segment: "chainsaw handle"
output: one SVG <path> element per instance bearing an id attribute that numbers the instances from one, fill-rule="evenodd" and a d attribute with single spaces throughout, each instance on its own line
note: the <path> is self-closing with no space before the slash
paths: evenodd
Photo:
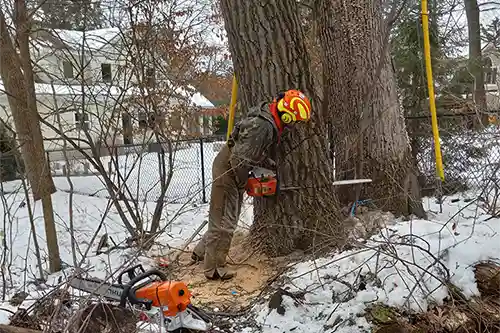
<path id="1" fill-rule="evenodd" d="M 131 267 L 124 271 L 120 273 L 117 280 L 118 284 L 122 285 L 122 279 L 123 275 L 127 274 L 129 278 L 129 281 L 133 280 L 136 277 L 135 272 L 138 267 L 142 273 L 144 273 L 146 272 L 142 265 L 140 264 L 137 265 L 132 267 Z"/>
<path id="2" fill-rule="evenodd" d="M 145 306 L 147 310 L 151 310 L 152 300 L 138 299 L 135 294 L 136 288 L 134 288 L 134 285 L 143 280 L 152 276 L 157 276 L 163 281 L 167 281 L 167 276 L 162 272 L 158 270 L 154 269 L 145 272 L 135 277 L 124 286 L 123 292 L 121 296 L 120 305 L 121 307 L 125 307 L 127 298 L 133 305 L 137 304 L 141 304 Z"/>

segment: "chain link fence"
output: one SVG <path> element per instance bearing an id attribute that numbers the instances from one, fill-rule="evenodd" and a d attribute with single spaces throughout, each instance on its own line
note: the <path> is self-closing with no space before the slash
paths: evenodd
<path id="1" fill-rule="evenodd" d="M 161 165 L 165 166 L 167 187 L 165 201 L 172 203 L 207 203 L 210 197 L 213 160 L 225 141 L 224 136 L 212 136 L 160 144 L 128 145 L 100 148 L 97 153 L 106 173 L 117 186 L 132 200 L 145 201 L 157 201 L 161 194 Z M 407 117 L 407 126 L 413 153 L 419 168 L 419 181 L 423 196 L 434 196 L 447 195 L 467 191 L 480 191 L 481 195 L 488 198 L 487 203 L 496 202 L 500 188 L 500 126 L 493 124 L 481 129 L 473 128 L 474 116 L 448 115 L 439 117 L 441 144 L 445 177 L 445 183 L 438 185 L 435 163 L 434 143 L 430 118 L 426 116 Z M 82 152 L 92 155 L 90 149 L 47 150 L 47 157 L 52 175 L 58 189 L 84 195 L 102 197 L 109 197 L 103 177 Z M 2 169 L 6 170 L 7 160 L 13 156 L 2 156 Z"/>
<path id="2" fill-rule="evenodd" d="M 420 173 L 419 181 L 424 196 L 432 196 L 449 195 L 466 191 L 473 191 L 487 197 L 489 192 L 499 189 L 498 176 L 500 169 L 500 127 L 496 124 L 490 124 L 485 128 L 474 128 L 474 116 L 448 115 L 439 117 L 439 130 L 445 180 L 439 187 L 438 184 L 435 160 L 434 141 L 432 133 L 431 122 L 428 117 L 407 117 L 407 123 L 413 154 L 417 161 Z"/>
<path id="3" fill-rule="evenodd" d="M 152 143 L 140 145 L 125 145 L 109 147 L 103 147 L 98 149 L 99 158 L 107 174 L 129 199 L 141 201 L 156 201 L 160 198 L 162 190 L 162 166 L 165 166 L 165 182 L 167 189 L 164 201 L 172 203 L 198 202 L 207 203 L 210 195 L 212 176 L 212 161 L 225 141 L 223 137 L 217 136 L 165 143 Z M 93 164 L 83 154 L 93 155 L 90 149 L 67 149 L 65 150 L 51 150 L 46 152 L 54 182 L 59 190 L 72 191 L 78 194 L 108 198 L 109 196 L 103 177 Z"/>

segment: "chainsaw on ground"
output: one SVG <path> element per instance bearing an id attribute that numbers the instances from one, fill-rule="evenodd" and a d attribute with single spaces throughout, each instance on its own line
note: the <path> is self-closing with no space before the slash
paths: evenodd
<path id="1" fill-rule="evenodd" d="M 267 197 L 274 196 L 279 191 L 288 191 L 305 189 L 306 187 L 295 186 L 295 187 L 280 187 L 275 173 L 271 170 L 263 168 L 255 168 L 250 171 L 245 190 L 248 196 L 257 197 Z M 336 186 L 369 183 L 373 181 L 370 179 L 353 179 L 347 180 L 334 181 L 331 185 Z"/>
<path id="2" fill-rule="evenodd" d="M 119 302 L 120 306 L 125 307 L 129 304 L 135 307 L 141 307 L 146 310 L 141 313 L 140 320 L 145 321 L 155 321 L 159 326 L 159 332 L 183 333 L 188 332 L 202 332 L 208 330 L 211 320 L 203 311 L 191 304 L 191 293 L 186 284 L 179 281 L 169 281 L 164 273 L 155 269 L 147 271 L 139 264 L 124 271 L 119 274 L 117 283 L 107 283 L 99 279 L 76 277 L 69 280 L 69 285 L 74 288 L 94 295 L 103 297 L 111 301 Z M 122 279 L 126 273 L 130 281 L 124 284 Z"/>

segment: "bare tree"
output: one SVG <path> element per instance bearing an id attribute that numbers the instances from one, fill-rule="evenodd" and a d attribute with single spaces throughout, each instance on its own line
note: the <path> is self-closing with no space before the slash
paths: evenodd
<path id="1" fill-rule="evenodd" d="M 13 37 L 9 32 L 3 10 L 0 8 L 0 64 L 1 76 L 7 90 L 8 98 L 14 121 L 18 139 L 21 145 L 22 156 L 26 167 L 26 172 L 32 188 L 34 199 L 42 201 L 49 258 L 50 272 L 60 271 L 61 267 L 51 196 L 56 190 L 51 177 L 45 155 L 42 136 L 38 116 L 32 69 L 31 65 L 28 40 L 30 32 L 30 27 L 27 17 L 25 3 L 22 1 L 18 1 L 15 8 L 16 40 L 19 46 L 19 56 L 12 42 Z"/>
<path id="2" fill-rule="evenodd" d="M 50 87 L 48 97 L 40 96 L 36 101 L 42 108 L 40 120 L 44 126 L 59 137 L 51 142 L 62 147 L 67 177 L 71 171 L 71 166 L 86 161 L 102 180 L 113 203 L 131 236 L 135 238 L 145 233 L 155 236 L 159 230 L 164 207 L 168 200 L 166 194 L 176 167 L 175 153 L 185 145 L 179 139 L 193 139 L 203 134 L 200 129 L 200 108 L 192 103 L 191 96 L 196 92 L 191 85 L 199 85 L 199 80 L 205 78 L 202 65 L 206 58 L 210 59 L 208 70 L 219 69 L 217 55 L 219 49 L 204 42 L 202 33 L 210 21 L 210 14 L 206 7 L 194 9 L 176 3 L 152 2 L 135 5 L 125 5 L 128 22 L 118 29 L 111 41 L 91 31 L 78 32 L 82 39 L 78 42 L 66 36 L 76 32 L 47 29 L 33 29 L 31 49 L 37 56 L 33 61 L 37 79 Z M 148 190 L 141 186 L 141 174 L 144 166 L 151 161 L 152 155 L 156 155 L 155 168 L 159 176 Z M 39 63 L 55 61 L 69 63 L 75 72 L 68 78 L 62 73 L 46 69 Z M 93 62 L 99 56 L 116 60 L 103 77 L 103 69 L 96 70 Z M 146 202 L 154 195 L 156 204 L 151 220 L 145 213 Z M 127 163 L 133 167 L 123 168 L 123 158 L 135 155 L 136 159 Z M 150 177 L 154 177 L 149 166 L 145 174 Z M 47 48 L 39 45 L 52 45 L 52 52 Z M 159 6 L 165 6 L 164 10 L 158 11 Z M 70 191 L 75 190 L 70 181 Z M 128 139 L 126 148 L 122 143 Z M 79 119 L 73 121 L 73 115 Z M 124 125 L 128 118 L 129 125 Z M 67 93 L 60 94 L 61 89 Z"/>

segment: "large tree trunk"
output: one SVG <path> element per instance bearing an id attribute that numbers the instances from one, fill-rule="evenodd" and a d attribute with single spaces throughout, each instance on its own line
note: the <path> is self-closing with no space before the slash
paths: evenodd
<path id="1" fill-rule="evenodd" d="M 254 222 L 252 226 L 251 233 L 264 251 L 270 255 L 284 255 L 296 249 L 304 249 L 326 247 L 325 238 L 333 242 L 333 237 L 319 237 L 323 236 L 336 235 L 342 238 L 336 199 L 333 194 L 331 171 L 331 162 L 328 157 L 326 135 L 326 131 L 320 106 L 315 98 L 313 81 L 309 66 L 309 58 L 295 0 L 220 0 L 236 76 L 238 81 L 242 107 L 246 108 L 254 105 L 263 100 L 270 101 L 279 90 L 299 89 L 305 92 L 313 101 L 312 122 L 306 126 L 298 124 L 292 132 L 282 138 L 278 160 L 278 176 L 281 187 L 298 186 L 304 188 L 296 191 L 283 191 L 271 199 L 254 199 Z"/>
<path id="2" fill-rule="evenodd" d="M 334 139 L 336 179 L 371 178 L 374 182 L 359 187 L 356 191 L 349 187 L 339 188 L 339 197 L 343 204 L 352 203 L 360 199 L 372 199 L 374 204 L 382 209 L 405 214 L 412 212 L 424 217 L 417 178 L 417 170 L 412 155 L 403 115 L 398 102 L 395 78 L 388 45 L 387 30 L 383 20 L 380 0 L 317 0 L 315 10 L 319 23 L 319 34 L 323 51 L 323 61 L 325 92 L 324 100 L 326 108 L 336 112 L 331 119 L 334 129 Z"/>
<path id="3" fill-rule="evenodd" d="M 22 0 L 16 4 L 16 25 L 21 57 L 16 53 L 5 19 L 3 12 L 0 8 L 0 74 L 4 83 L 17 134 L 21 147 L 22 155 L 26 169 L 26 173 L 29 180 L 35 201 L 42 199 L 45 227 L 49 257 L 49 268 L 50 272 L 60 271 L 61 267 L 51 196 L 56 191 L 46 160 L 38 114 L 28 44 L 29 27 L 27 18 L 25 4 Z"/>
<path id="4" fill-rule="evenodd" d="M 486 99 L 486 95 L 484 85 L 484 77 L 481 40 L 480 11 L 478 5 L 477 0 L 464 0 L 468 25 L 469 53 L 469 70 L 474 79 L 474 101 L 478 109 L 483 112 L 487 110 Z M 486 126 L 488 119 L 487 115 L 480 117 Z"/>

